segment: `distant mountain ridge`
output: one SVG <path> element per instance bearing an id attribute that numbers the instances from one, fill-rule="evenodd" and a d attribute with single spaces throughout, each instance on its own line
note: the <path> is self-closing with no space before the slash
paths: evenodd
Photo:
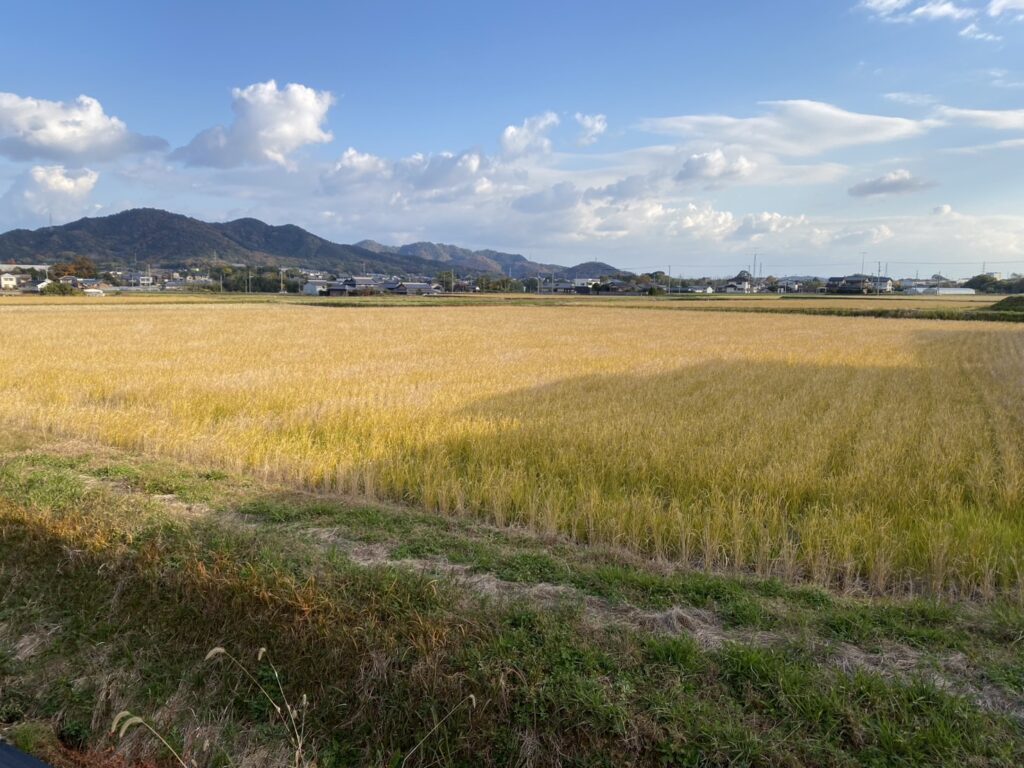
<path id="1" fill-rule="evenodd" d="M 571 268 L 534 262 L 521 255 L 487 250 L 474 251 L 452 245 L 424 242 L 389 247 L 366 239 L 354 245 L 336 244 L 294 225 L 273 226 L 249 217 L 223 223 L 212 223 L 157 209 L 134 209 L 103 217 L 85 218 L 67 224 L 34 230 L 16 229 L 0 235 L 0 262 L 25 263 L 67 261 L 77 256 L 88 256 L 104 269 L 123 268 L 144 264 L 155 267 L 185 267 L 220 262 L 265 266 L 303 267 L 337 273 L 435 274 L 450 269 L 466 274 L 499 273 L 519 278 L 553 274 L 568 277 L 594 277 L 621 272 L 612 266 L 594 261 Z"/>

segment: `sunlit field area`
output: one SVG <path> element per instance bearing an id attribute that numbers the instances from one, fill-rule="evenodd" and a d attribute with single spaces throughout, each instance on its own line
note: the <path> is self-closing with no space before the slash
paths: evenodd
<path id="1" fill-rule="evenodd" d="M 1016 325 L 594 308 L 547 307 L 353 308 L 232 304 L 118 306 L 111 304 L 23 306 L 0 310 L 5 335 L 19 339 L 18 352 L 4 357 L 0 377 L 5 421 L 214 467 L 250 471 L 273 480 L 526 526 L 716 569 L 738 569 L 853 588 L 991 595 L 1024 589 L 1024 334 Z"/>

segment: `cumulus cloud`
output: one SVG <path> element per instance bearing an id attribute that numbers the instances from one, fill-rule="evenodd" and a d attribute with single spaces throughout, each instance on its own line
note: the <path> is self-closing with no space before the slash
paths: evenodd
<path id="1" fill-rule="evenodd" d="M 808 220 L 803 216 L 788 216 L 775 212 L 763 212 L 744 216 L 732 236 L 737 239 L 758 240 L 769 234 L 774 234 L 784 232 L 793 228 L 805 225 Z"/>
<path id="2" fill-rule="evenodd" d="M 333 174 L 338 180 L 359 178 L 370 176 L 386 176 L 390 174 L 391 167 L 386 159 L 370 154 L 358 152 L 355 148 L 349 147 L 334 165 L 329 173 Z"/>
<path id="3" fill-rule="evenodd" d="M 681 212 L 670 232 L 684 232 L 702 239 L 721 239 L 732 233 L 736 227 L 736 221 L 734 215 L 728 211 L 719 211 L 709 204 L 701 204 L 689 203 Z"/>
<path id="4" fill-rule="evenodd" d="M 641 127 L 655 133 L 705 139 L 749 147 L 785 155 L 812 155 L 838 148 L 893 141 L 919 136 L 940 123 L 933 120 L 919 120 L 850 112 L 828 103 L 805 100 L 764 102 L 770 113 L 754 117 L 742 118 L 720 115 L 689 115 L 642 120 Z"/>
<path id="5" fill-rule="evenodd" d="M 512 207 L 520 212 L 529 213 L 543 213 L 551 211 L 559 211 L 574 207 L 581 201 L 581 194 L 573 183 L 565 181 L 534 193 L 522 196 L 513 201 Z"/>
<path id="6" fill-rule="evenodd" d="M 16 160 L 48 159 L 71 163 L 111 160 L 127 154 L 167 148 L 166 143 L 160 138 L 143 136 L 129 131 L 125 123 L 116 117 L 107 115 L 99 101 L 83 94 L 72 102 L 51 101 L 19 96 L 12 93 L 0 93 L 0 155 Z"/>
<path id="7" fill-rule="evenodd" d="M 830 233 L 829 242 L 834 245 L 842 247 L 877 245 L 892 238 L 894 234 L 893 230 L 886 224 L 862 227 L 854 226 L 847 226 Z"/>
<path id="8" fill-rule="evenodd" d="M 987 9 L 990 16 L 997 17 L 1009 12 L 1020 12 L 1024 13 L 1024 0 L 991 0 Z"/>
<path id="9" fill-rule="evenodd" d="M 988 42 L 997 42 L 1002 40 L 1001 36 L 983 31 L 976 23 L 970 23 L 959 32 L 960 37 Z"/>
<path id="10" fill-rule="evenodd" d="M 941 107 L 939 111 L 941 115 L 949 120 L 966 123 L 975 126 L 997 130 L 1024 130 L 1024 109 L 1010 110 L 982 110 L 947 107 Z"/>
<path id="11" fill-rule="evenodd" d="M 536 153 L 547 153 L 551 151 L 551 142 L 546 134 L 552 129 L 560 124 L 559 116 L 553 112 L 547 112 L 540 115 L 526 118 L 520 126 L 508 125 L 501 135 L 501 144 L 503 152 L 510 157 L 516 157 Z"/>
<path id="12" fill-rule="evenodd" d="M 395 177 L 406 181 L 416 190 L 441 189 L 450 189 L 474 183 L 491 167 L 491 161 L 478 151 L 465 151 L 460 153 L 445 152 L 427 155 L 418 153 L 398 161 L 393 170 Z"/>
<path id="13" fill-rule="evenodd" d="M 932 214 L 938 216 L 948 216 L 953 215 L 954 211 L 952 206 L 948 204 L 944 204 L 937 206 L 932 209 Z"/>
<path id="14" fill-rule="evenodd" d="M 683 181 L 696 179 L 712 181 L 747 177 L 752 174 L 756 167 L 755 163 L 740 155 L 733 160 L 729 160 L 721 149 L 716 149 L 710 152 L 691 154 L 684 163 L 682 168 L 676 176 L 676 180 Z"/>
<path id="15" fill-rule="evenodd" d="M 582 129 L 577 141 L 578 146 L 588 146 L 593 144 L 607 131 L 607 120 L 604 114 L 589 115 L 577 112 L 575 115 L 575 119 Z"/>
<path id="16" fill-rule="evenodd" d="M 909 14 L 911 18 L 921 18 L 930 20 L 941 19 L 962 20 L 970 18 L 976 15 L 976 9 L 958 6 L 948 0 L 932 0 L 916 8 Z"/>
<path id="17" fill-rule="evenodd" d="M 900 169 L 888 173 L 880 177 L 868 180 L 851 186 L 848 190 L 849 195 L 855 197 L 867 197 L 884 195 L 901 194 L 919 191 L 934 186 L 934 183 L 914 177 L 907 169 Z"/>
<path id="18" fill-rule="evenodd" d="M 186 146 L 175 150 L 172 157 L 188 165 L 224 168 L 271 163 L 291 169 L 290 155 L 305 145 L 330 142 L 334 137 L 323 126 L 334 99 L 330 92 L 315 90 L 302 84 L 290 83 L 280 90 L 274 80 L 232 90 L 234 120 L 230 126 L 216 126 L 202 131 Z"/>
<path id="19" fill-rule="evenodd" d="M 494 160 L 474 149 L 459 153 L 445 152 L 430 154 L 418 153 L 393 161 L 349 147 L 342 156 L 320 176 L 321 192 L 334 195 L 358 195 L 357 202 L 364 205 L 402 205 L 414 201 L 450 202 L 460 198 L 483 194 L 492 190 L 493 184 L 489 176 L 497 170 Z"/>
<path id="20" fill-rule="evenodd" d="M 11 226 L 37 226 L 48 222 L 51 218 L 56 222 L 62 222 L 87 213 L 87 200 L 99 178 L 98 172 L 86 168 L 68 169 L 61 165 L 35 166 L 19 176 L 8 190 L 0 199 L 0 220 Z"/>
<path id="21" fill-rule="evenodd" d="M 860 7 L 883 18 L 890 17 L 899 13 L 904 8 L 910 4 L 911 0 L 861 0 Z"/>

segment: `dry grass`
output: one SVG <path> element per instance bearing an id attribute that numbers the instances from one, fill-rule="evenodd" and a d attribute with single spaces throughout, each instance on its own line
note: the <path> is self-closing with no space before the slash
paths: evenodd
<path id="1" fill-rule="evenodd" d="M 0 323 L 15 346 L 0 366 L 0 392 L 7 421 L 214 466 L 254 472 L 275 480 L 515 522 L 717 568 L 740 569 L 859 588 L 1021 596 L 1024 586 L 1024 332 L 1011 325 L 590 307 L 467 307 L 330 309 L 289 304 L 121 304 L 114 300 L 91 304 L 0 304 Z"/>

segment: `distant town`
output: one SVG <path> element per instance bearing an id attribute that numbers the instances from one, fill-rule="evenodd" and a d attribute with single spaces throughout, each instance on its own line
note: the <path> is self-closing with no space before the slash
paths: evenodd
<path id="1" fill-rule="evenodd" d="M 855 274 L 840 276 L 755 276 L 744 269 L 732 278 L 681 278 L 658 271 L 641 274 L 622 272 L 591 278 L 567 278 L 552 274 L 517 279 L 499 275 L 460 275 L 454 270 L 433 275 L 335 274 L 316 269 L 251 267 L 240 264 L 175 269 L 149 268 L 142 270 L 100 270 L 89 258 L 77 257 L 71 262 L 56 264 L 0 264 L 0 291 L 4 294 L 78 294 L 97 297 L 112 293 L 163 292 L 288 293 L 310 296 L 429 295 L 488 292 L 595 295 L 814 293 L 844 295 L 965 295 L 983 292 L 1011 293 L 1024 291 L 1024 275 L 987 272 L 961 281 L 936 274 L 926 278 L 893 278 L 881 275 Z"/>

